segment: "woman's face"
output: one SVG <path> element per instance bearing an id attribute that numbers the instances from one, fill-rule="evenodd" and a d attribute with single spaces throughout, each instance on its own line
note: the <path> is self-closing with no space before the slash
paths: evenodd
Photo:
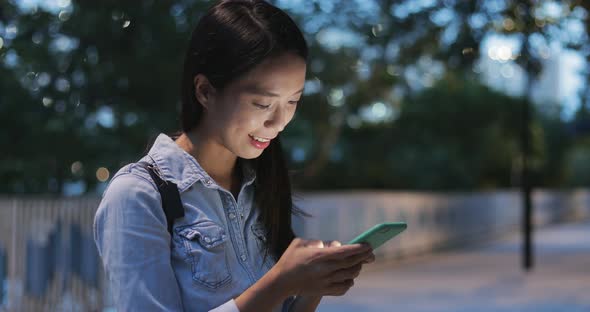
<path id="1" fill-rule="evenodd" d="M 230 151 L 238 157 L 248 159 L 257 158 L 270 143 L 286 126 L 292 119 L 296 110 L 297 104 L 301 97 L 305 81 L 306 65 L 303 59 L 293 54 L 284 54 L 284 55 L 266 60 L 237 81 L 231 83 L 221 92 L 214 92 L 208 97 L 203 121 L 209 137 Z"/>

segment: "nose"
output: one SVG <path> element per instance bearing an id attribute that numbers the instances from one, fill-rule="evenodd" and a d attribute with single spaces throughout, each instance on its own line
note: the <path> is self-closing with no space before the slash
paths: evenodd
<path id="1" fill-rule="evenodd" d="M 280 106 L 282 105 L 277 105 L 276 108 L 271 116 L 271 118 L 265 121 L 265 127 L 274 129 L 277 132 L 281 132 L 289 121 L 287 118 L 287 112 L 284 111 L 286 110 Z"/>

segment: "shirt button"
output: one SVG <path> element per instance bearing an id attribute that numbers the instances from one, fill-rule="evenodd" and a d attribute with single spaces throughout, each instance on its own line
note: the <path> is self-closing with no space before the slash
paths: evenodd
<path id="1" fill-rule="evenodd" d="M 242 253 L 241 258 L 242 261 L 246 261 L 246 256 L 247 255 L 243 254 Z"/>
<path id="2" fill-rule="evenodd" d="M 212 180 L 208 179 L 210 180 L 206 180 L 206 184 L 211 185 L 213 183 Z"/>
<path id="3" fill-rule="evenodd" d="M 205 237 L 205 241 L 208 243 L 212 240 L 208 237 Z"/>
<path id="4" fill-rule="evenodd" d="M 235 219 L 235 214 L 234 213 L 230 213 L 229 215 L 230 219 Z"/>

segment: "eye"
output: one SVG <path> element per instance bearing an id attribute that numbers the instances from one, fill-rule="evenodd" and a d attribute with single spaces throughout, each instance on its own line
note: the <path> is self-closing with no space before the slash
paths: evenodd
<path id="1" fill-rule="evenodd" d="M 251 103 L 255 106 L 260 109 L 266 109 L 270 107 L 270 103 L 269 105 L 265 105 L 256 103 Z"/>
<path id="2" fill-rule="evenodd" d="M 289 101 L 289 104 L 296 105 L 297 105 L 299 101 Z"/>

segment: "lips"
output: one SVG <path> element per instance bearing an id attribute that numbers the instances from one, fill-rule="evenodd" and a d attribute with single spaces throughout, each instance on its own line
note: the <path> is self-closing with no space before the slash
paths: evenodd
<path id="1" fill-rule="evenodd" d="M 267 140 L 271 140 L 275 138 L 277 136 L 269 138 L 262 136 L 257 136 L 250 134 L 248 135 L 253 138 L 257 138 Z"/>
<path id="2" fill-rule="evenodd" d="M 256 148 L 260 149 L 264 149 L 269 146 L 271 141 L 270 140 L 265 142 L 261 142 L 256 140 L 250 135 L 249 134 L 250 143 Z"/>

